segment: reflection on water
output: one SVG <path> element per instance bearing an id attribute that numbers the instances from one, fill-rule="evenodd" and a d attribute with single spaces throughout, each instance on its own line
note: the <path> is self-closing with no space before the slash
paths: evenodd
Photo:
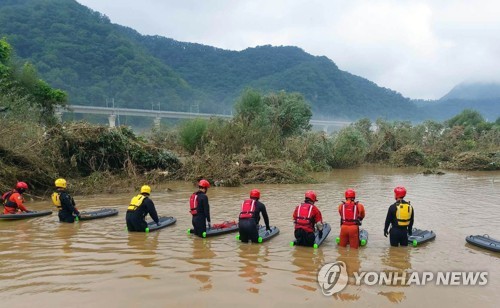
<path id="1" fill-rule="evenodd" d="M 341 261 L 346 264 L 347 272 L 349 278 L 348 285 L 345 290 L 339 293 L 332 295 L 337 299 L 344 301 L 358 301 L 361 297 L 359 290 L 359 288 L 355 286 L 355 280 L 354 273 L 360 272 L 361 266 L 360 253 L 360 249 L 352 249 L 345 247 L 338 247 L 338 254 L 337 261 Z"/>
<path id="2" fill-rule="evenodd" d="M 193 264 L 192 273 L 188 276 L 199 281 L 202 285 L 199 289 L 205 291 L 212 289 L 211 275 L 210 274 L 212 270 L 212 264 L 211 260 L 217 255 L 211 250 L 210 240 L 199 238 L 194 238 L 192 242 L 192 258 L 186 262 Z"/>
<path id="3" fill-rule="evenodd" d="M 269 259 L 267 258 L 268 254 L 268 246 L 264 245 L 250 244 L 240 244 L 238 251 L 239 256 L 241 265 L 238 276 L 244 278 L 246 282 L 248 282 L 252 285 L 246 290 L 252 293 L 259 293 L 259 288 L 256 286 L 264 282 L 262 277 L 266 275 L 265 269 L 267 268 L 266 264 Z"/>
<path id="4" fill-rule="evenodd" d="M 322 249 L 315 249 L 308 247 L 297 246 L 293 248 L 292 257 L 292 264 L 298 268 L 293 272 L 296 273 L 296 280 L 300 282 L 293 285 L 300 288 L 309 291 L 315 291 L 318 289 L 317 278 L 317 273 L 319 268 L 325 263 L 324 254 Z"/>
<path id="5" fill-rule="evenodd" d="M 125 232 L 125 210 L 131 197 L 127 194 L 77 197 L 78 209 L 87 211 L 100 204 L 120 209 L 119 215 L 99 220 L 60 224 L 56 214 L 22 221 L 0 221 L 0 300 L 4 307 L 35 307 L 74 306 L 76 297 L 82 306 L 134 307 L 140 305 L 168 306 L 205 305 L 229 305 L 237 302 L 252 305 L 326 306 L 331 304 L 381 307 L 390 304 L 417 306 L 446 305 L 452 297 L 456 307 L 485 306 L 494 308 L 500 300 L 500 279 L 499 255 L 465 244 L 465 235 L 489 233 L 492 237 L 500 238 L 500 172 L 451 173 L 440 176 L 424 176 L 410 169 L 365 168 L 352 170 L 340 170 L 318 175 L 322 183 L 307 185 L 251 185 L 261 191 L 272 224 L 280 227 L 280 235 L 262 244 L 243 244 L 235 240 L 233 234 L 204 239 L 187 235 L 184 231 L 192 225 L 188 210 L 188 200 L 194 188 L 188 183 L 172 182 L 160 187 L 153 187 L 153 196 L 159 214 L 178 218 L 175 225 L 150 234 Z M 489 283 L 483 287 L 401 286 L 355 285 L 352 273 L 367 271 L 405 272 L 418 271 L 453 271 L 489 271 Z M 417 247 L 391 247 L 382 232 L 388 206 L 392 203 L 393 188 L 399 185 L 407 186 L 409 199 L 415 209 L 415 228 L 435 230 L 437 236 L 435 240 Z M 297 203 L 310 188 L 318 193 L 318 205 L 326 222 L 332 222 L 332 233 L 318 250 L 306 247 L 289 247 L 289 241 L 294 238 L 291 215 Z M 354 187 L 369 214 L 362 225 L 370 234 L 368 245 L 357 250 L 338 247 L 334 239 L 339 232 L 337 204 L 346 187 Z M 236 219 L 242 199 L 247 198 L 249 187 L 215 187 L 208 192 L 213 222 Z M 329 297 L 323 295 L 317 282 L 317 273 L 323 264 L 338 261 L 345 262 L 350 278 L 348 286 L 339 294 Z M 51 209 L 50 200 L 28 204 L 32 210 Z M 488 198 L 477 198 L 477 192 L 487 190 Z M 484 220 L 485 208 L 491 219 Z M 111 302 L 109 289 L 114 296 Z"/>

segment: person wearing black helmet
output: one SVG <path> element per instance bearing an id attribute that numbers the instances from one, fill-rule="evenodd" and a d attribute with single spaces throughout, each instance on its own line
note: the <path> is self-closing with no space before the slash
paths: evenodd
<path id="1" fill-rule="evenodd" d="M 52 194 L 51 198 L 54 206 L 59 210 L 58 215 L 60 222 L 72 223 L 78 218 L 80 214 L 76 206 L 74 199 L 70 196 L 66 190 L 67 186 L 66 180 L 62 178 L 57 178 L 55 182 L 56 191 Z"/>
<path id="2" fill-rule="evenodd" d="M 150 216 L 157 225 L 159 225 L 159 219 L 154 203 L 150 198 L 151 191 L 151 187 L 148 185 L 143 185 L 141 189 L 139 194 L 132 198 L 126 212 L 126 222 L 128 231 L 137 232 L 145 232 L 148 225 L 145 218 L 149 213 Z"/>
<path id="3" fill-rule="evenodd" d="M 207 222 L 209 228 L 211 227 L 210 216 L 210 210 L 208 198 L 206 194 L 210 184 L 207 180 L 203 179 L 198 182 L 198 191 L 192 194 L 189 201 L 190 207 L 190 212 L 192 216 L 192 223 L 194 230 L 194 234 L 200 237 L 205 237 L 202 235 L 206 234 L 207 226 Z"/>
<path id="4" fill-rule="evenodd" d="M 16 214 L 22 212 L 30 212 L 24 205 L 24 199 L 22 195 L 28 189 L 28 185 L 24 182 L 17 182 L 15 188 L 3 194 L 2 198 L 4 209 L 3 214 Z"/>
<path id="5" fill-rule="evenodd" d="M 267 230 L 271 231 L 269 223 L 269 219 L 267 213 L 265 205 L 259 201 L 260 197 L 260 191 L 256 189 L 252 189 L 250 193 L 250 199 L 245 200 L 242 204 L 241 209 L 239 216 L 239 239 L 243 242 L 247 243 L 250 239 L 253 243 L 257 243 L 259 235 L 258 232 L 258 226 L 260 219 L 260 214 L 262 214 Z"/>

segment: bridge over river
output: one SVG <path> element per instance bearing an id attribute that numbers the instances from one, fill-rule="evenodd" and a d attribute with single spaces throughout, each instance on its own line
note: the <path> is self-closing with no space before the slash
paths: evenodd
<path id="1" fill-rule="evenodd" d="M 158 110 L 136 109 L 112 107 L 82 106 L 83 105 L 69 105 L 67 109 L 59 109 L 57 113 L 60 119 L 63 113 L 70 112 L 77 114 L 91 114 L 104 115 L 108 116 L 109 127 L 116 127 L 116 119 L 118 115 L 129 116 L 149 117 L 154 119 L 155 125 L 159 126 L 162 118 L 183 119 L 206 118 L 204 119 L 215 118 L 224 118 L 228 119 L 232 118 L 232 115 L 222 114 L 197 113 L 189 112 L 167 111 Z M 342 128 L 352 123 L 351 122 L 345 121 L 339 121 L 317 120 L 311 119 L 310 124 L 317 129 L 321 129 L 326 132 Z"/>

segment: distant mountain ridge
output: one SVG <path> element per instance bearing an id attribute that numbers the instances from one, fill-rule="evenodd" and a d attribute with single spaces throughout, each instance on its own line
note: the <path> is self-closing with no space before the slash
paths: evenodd
<path id="1" fill-rule="evenodd" d="M 500 83 L 461 83 L 453 88 L 453 89 L 439 100 L 443 101 L 452 99 L 475 100 L 492 99 L 496 99 L 500 98 Z"/>

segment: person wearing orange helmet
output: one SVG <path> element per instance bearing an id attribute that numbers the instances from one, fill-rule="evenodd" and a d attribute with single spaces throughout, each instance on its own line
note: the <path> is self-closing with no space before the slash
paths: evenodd
<path id="1" fill-rule="evenodd" d="M 322 232 L 323 226 L 322 215 L 319 209 L 314 205 L 318 200 L 315 192 L 311 190 L 305 193 L 305 198 L 304 202 L 296 207 L 293 213 L 293 219 L 295 226 L 294 234 L 296 239 L 295 244 L 303 246 L 313 246 L 315 241 L 315 229 L 318 230 L 320 239 L 322 236 Z"/>
<path id="2" fill-rule="evenodd" d="M 30 212 L 24 205 L 24 199 L 22 195 L 28 188 L 27 183 L 23 182 L 17 182 L 16 186 L 10 191 L 3 194 L 2 198 L 4 209 L 4 214 L 16 214 L 22 212 Z"/>
<path id="3" fill-rule="evenodd" d="M 58 216 L 60 222 L 72 223 L 78 218 L 80 214 L 77 208 L 76 209 L 76 204 L 73 198 L 67 191 L 67 181 L 63 178 L 57 178 L 54 183 L 56 190 L 51 197 L 53 204 L 58 210 Z"/>
<path id="4" fill-rule="evenodd" d="M 241 210 L 239 216 L 239 239 L 243 242 L 247 243 L 250 239 L 253 243 L 257 243 L 259 235 L 258 232 L 258 226 L 260 219 L 260 214 L 262 214 L 267 230 L 271 231 L 269 223 L 269 220 L 265 205 L 259 201 L 260 197 L 260 191 L 256 189 L 250 190 L 250 198 L 244 201 L 241 206 Z"/>
<path id="5" fill-rule="evenodd" d="M 355 202 L 356 192 L 350 188 L 345 191 L 345 202 L 342 202 L 338 207 L 338 211 L 340 215 L 341 219 L 340 223 L 341 227 L 339 239 L 339 246 L 346 247 L 348 243 L 350 247 L 355 249 L 359 248 L 359 227 L 361 223 L 365 216 L 365 212 L 364 205 L 356 201 Z"/>
<path id="6" fill-rule="evenodd" d="M 209 228 L 211 227 L 210 212 L 210 208 L 208 198 L 206 194 L 210 184 L 207 180 L 203 179 L 198 182 L 198 191 L 192 194 L 189 201 L 190 207 L 190 212 L 192 216 L 192 223 L 195 234 L 202 238 L 207 229 L 207 222 Z"/>
<path id="7" fill-rule="evenodd" d="M 414 221 L 414 210 L 409 201 L 405 201 L 404 198 L 407 192 L 405 187 L 399 186 L 394 189 L 394 194 L 396 202 L 391 205 L 388 210 L 385 223 L 384 232 L 385 238 L 390 233 L 390 242 L 391 246 L 408 246 L 408 235 L 412 235 L 412 229 Z M 392 228 L 389 230 L 389 225 Z"/>

